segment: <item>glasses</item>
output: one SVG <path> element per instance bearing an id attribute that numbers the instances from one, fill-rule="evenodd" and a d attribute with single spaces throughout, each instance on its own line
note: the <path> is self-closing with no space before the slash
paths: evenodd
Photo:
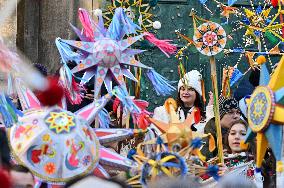
<path id="1" fill-rule="evenodd" d="M 236 115 L 234 114 L 239 115 L 242 113 L 238 110 L 230 110 L 225 114 L 232 115 Z"/>

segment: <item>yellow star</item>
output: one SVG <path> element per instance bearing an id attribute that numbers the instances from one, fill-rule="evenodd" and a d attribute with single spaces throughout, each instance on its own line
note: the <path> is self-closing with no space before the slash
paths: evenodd
<path id="1" fill-rule="evenodd" d="M 44 121 L 49 124 L 49 128 L 52 130 L 53 130 L 58 134 L 64 132 L 64 131 L 68 133 L 72 129 L 70 128 L 75 127 L 75 124 L 73 120 L 74 118 L 73 116 L 69 115 L 65 112 L 50 112 L 50 116 Z"/>
<path id="2" fill-rule="evenodd" d="M 191 127 L 193 123 L 193 116 L 192 114 L 187 116 L 186 120 L 184 122 L 180 123 L 176 113 L 175 114 L 174 105 L 174 99 L 168 99 L 165 103 L 165 107 L 168 112 L 169 112 L 170 116 L 170 121 L 169 123 L 165 123 L 152 118 L 149 118 L 150 121 L 163 133 L 162 137 L 163 137 L 170 147 L 170 148 L 176 144 L 178 144 L 183 148 L 189 145 L 192 139 L 192 132 Z"/>

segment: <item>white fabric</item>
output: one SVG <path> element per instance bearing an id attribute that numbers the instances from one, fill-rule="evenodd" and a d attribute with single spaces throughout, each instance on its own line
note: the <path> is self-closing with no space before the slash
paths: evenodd
<path id="1" fill-rule="evenodd" d="M 254 172 L 254 177 L 255 178 L 251 179 L 246 175 L 250 165 L 255 165 L 253 160 L 249 162 L 245 163 L 242 163 L 237 166 L 230 168 L 230 171 L 226 173 L 225 177 L 233 177 L 242 176 L 249 179 L 250 180 L 255 184 L 257 188 L 263 188 L 263 177 L 261 174 L 261 173 Z M 209 187 L 216 188 L 220 187 L 220 185 L 216 183 L 218 182 L 212 177 L 206 180 L 201 182 L 202 186 L 200 187 Z"/>
<path id="2" fill-rule="evenodd" d="M 196 133 L 199 135 L 203 135 L 204 133 L 204 128 L 206 124 L 207 121 L 214 117 L 213 106 L 214 105 L 211 105 L 206 107 L 206 118 L 205 122 L 200 122 L 194 125 L 197 130 Z M 157 120 L 161 121 L 165 123 L 169 123 L 170 119 L 170 117 L 166 110 L 164 106 L 160 106 L 155 108 L 153 118 Z M 177 114 L 180 115 L 180 122 L 184 122 L 185 120 L 184 114 L 181 108 L 179 107 L 177 111 Z M 160 130 L 153 124 L 151 124 L 150 127 L 151 129 L 155 130 L 155 131 L 157 135 L 161 135 L 162 134 Z M 190 114 L 192 110 L 191 111 L 190 109 L 188 113 Z"/>
<path id="3" fill-rule="evenodd" d="M 201 97 L 202 95 L 201 82 L 202 76 L 197 70 L 193 70 L 185 74 L 183 78 L 179 80 L 178 87 L 178 91 L 179 91 L 181 86 L 186 85 L 186 86 L 194 88 L 199 94 Z"/>

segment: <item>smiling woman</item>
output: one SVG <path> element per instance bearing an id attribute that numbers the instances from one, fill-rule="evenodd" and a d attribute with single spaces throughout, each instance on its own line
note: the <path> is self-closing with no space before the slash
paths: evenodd
<path id="1" fill-rule="evenodd" d="M 178 93 L 176 101 L 176 114 L 180 122 L 184 122 L 189 114 L 194 114 L 194 125 L 192 126 L 190 125 L 193 131 L 197 131 L 197 133 L 202 135 L 204 131 L 204 126 L 205 126 L 204 122 L 207 117 L 207 119 L 213 116 L 213 107 L 214 106 L 210 105 L 206 107 L 206 118 L 203 110 L 204 110 L 202 100 L 201 98 L 204 93 L 202 93 L 202 88 L 201 83 L 202 77 L 200 73 L 196 70 L 192 70 L 184 75 L 184 77 L 179 81 L 178 86 Z M 165 123 L 170 123 L 171 119 L 170 114 L 165 104 L 156 108 L 155 107 L 153 118 L 157 120 L 161 121 Z M 157 135 L 161 135 L 159 131 L 152 123 L 151 127 Z"/>

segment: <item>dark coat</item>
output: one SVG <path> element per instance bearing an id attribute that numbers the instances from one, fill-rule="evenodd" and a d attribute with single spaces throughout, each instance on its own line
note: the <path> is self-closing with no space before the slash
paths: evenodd
<path id="1" fill-rule="evenodd" d="M 215 118 L 211 118 L 206 124 L 204 129 L 204 133 L 206 134 L 211 133 L 215 140 L 216 146 L 215 150 L 212 152 L 209 151 L 209 139 L 208 137 L 203 139 L 203 140 L 205 143 L 205 144 L 202 149 L 201 152 L 206 158 L 206 160 L 208 160 L 217 156 L 218 152 L 217 145 L 217 133 L 215 123 Z M 224 140 L 224 137 L 227 133 L 228 129 L 221 128 L 222 134 L 222 140 Z"/>

